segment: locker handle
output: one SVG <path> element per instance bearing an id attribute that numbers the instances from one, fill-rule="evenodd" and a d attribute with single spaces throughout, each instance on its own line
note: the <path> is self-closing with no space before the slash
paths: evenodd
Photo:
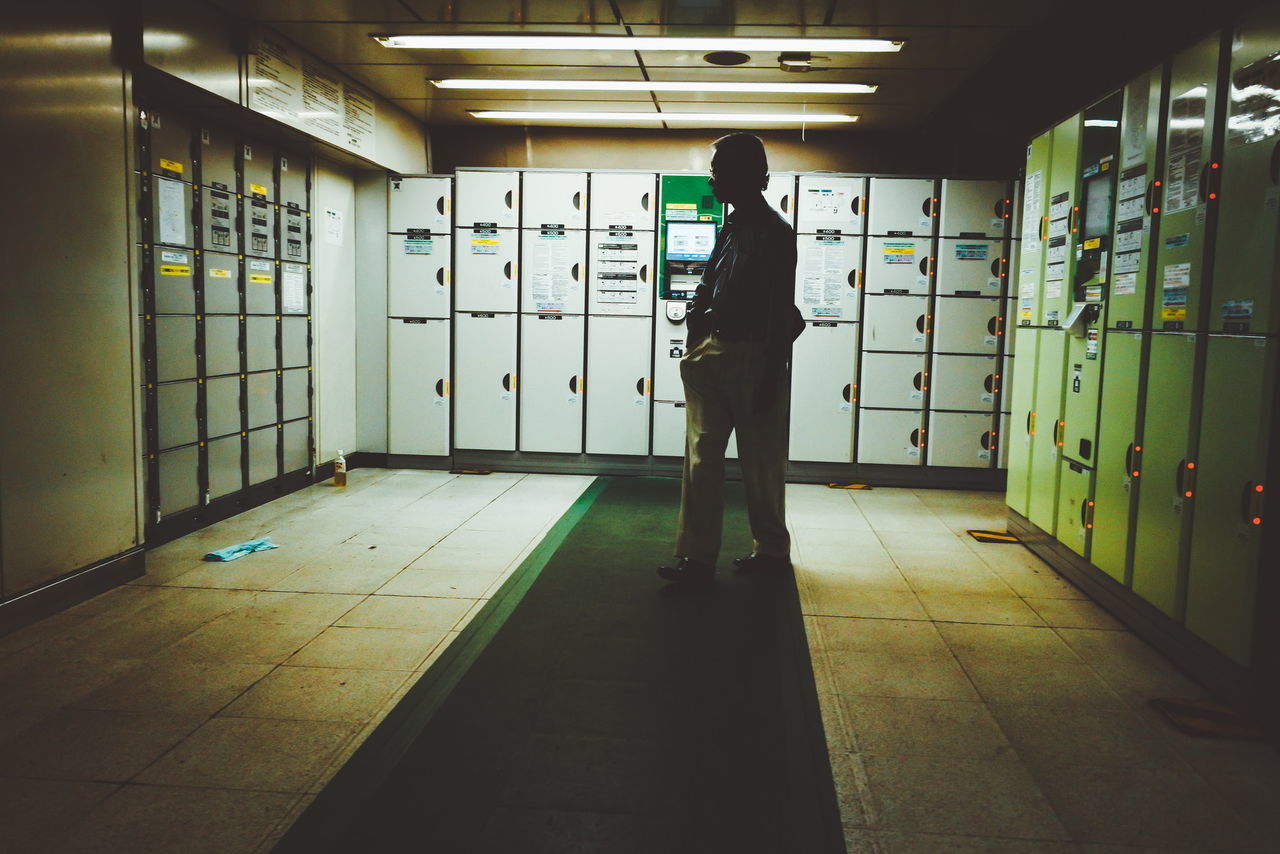
<path id="1" fill-rule="evenodd" d="M 923 390 L 923 372 L 917 372 L 913 378 L 913 385 L 916 390 Z"/>
<path id="2" fill-rule="evenodd" d="M 1001 317 L 998 315 L 990 318 L 987 325 L 988 333 L 994 336 L 1000 334 L 1001 321 Z"/>
<path id="3" fill-rule="evenodd" d="M 646 378 L 643 377 L 637 380 L 636 385 L 637 394 L 641 396 L 645 396 L 645 392 Z"/>
<path id="4" fill-rule="evenodd" d="M 505 206 L 509 209 L 513 209 L 513 200 L 514 196 L 513 191 L 508 190 L 505 194 L 504 199 Z"/>
<path id="5" fill-rule="evenodd" d="M 503 376 L 502 383 L 504 390 L 510 391 L 512 387 L 512 373 L 508 373 Z"/>
<path id="6" fill-rule="evenodd" d="M 1041 217 L 1040 234 L 1040 239 L 1042 242 L 1048 239 L 1048 231 L 1049 217 L 1045 215 Z"/>
<path id="7" fill-rule="evenodd" d="M 1263 484 L 1250 481 L 1245 485 L 1242 503 L 1244 514 L 1244 522 L 1249 525 L 1258 526 L 1262 525 L 1264 490 Z"/>
<path id="8" fill-rule="evenodd" d="M 916 327 L 918 331 L 922 333 L 926 332 L 926 321 L 927 315 L 921 314 L 918 318 L 916 322 Z"/>
<path id="9" fill-rule="evenodd" d="M 1035 423 L 1036 411 L 1028 411 L 1026 421 L 1026 432 L 1028 436 L 1035 436 Z"/>
<path id="10" fill-rule="evenodd" d="M 1069 210 L 1068 221 L 1068 233 L 1076 233 L 1078 226 L 1078 206 L 1074 206 Z"/>
<path id="11" fill-rule="evenodd" d="M 440 378 L 435 385 L 435 390 L 438 397 L 444 397 L 444 380 Z"/>
<path id="12" fill-rule="evenodd" d="M 578 377 L 575 375 L 569 379 L 569 388 L 572 393 L 576 394 L 578 391 Z"/>
<path id="13" fill-rule="evenodd" d="M 1269 167 L 1269 173 L 1273 184 L 1280 184 L 1280 140 L 1273 147 L 1270 158 Z"/>
<path id="14" fill-rule="evenodd" d="M 575 210 L 581 210 L 581 200 L 582 194 L 580 190 L 574 194 L 572 202 L 573 206 Z"/>
<path id="15" fill-rule="evenodd" d="M 648 192 L 646 192 L 642 195 L 641 202 L 642 209 L 646 211 L 650 210 L 650 202 L 651 194 Z"/>
<path id="16" fill-rule="evenodd" d="M 1155 183 L 1154 181 L 1149 181 L 1146 192 L 1144 196 L 1144 213 L 1148 215 L 1152 213 L 1154 203 Z"/>
<path id="17" fill-rule="evenodd" d="M 929 275 L 929 263 L 930 259 L 927 257 L 922 257 L 919 264 L 919 268 L 922 275 Z"/>
<path id="18" fill-rule="evenodd" d="M 1126 476 L 1130 476 L 1137 477 L 1139 473 L 1134 467 L 1135 463 L 1135 444 L 1131 442 L 1126 450 L 1125 460 Z"/>
<path id="19" fill-rule="evenodd" d="M 580 281 L 580 268 L 581 266 L 579 262 L 575 262 L 571 269 L 571 276 L 574 281 Z"/>
<path id="20" fill-rule="evenodd" d="M 1065 436 L 1065 420 L 1058 420 L 1055 427 L 1055 446 L 1060 447 L 1064 446 Z"/>
<path id="21" fill-rule="evenodd" d="M 1080 514 L 1081 526 L 1087 529 L 1092 527 L 1091 518 L 1090 520 L 1093 503 L 1090 499 L 1081 502 L 1081 510 Z"/>
<path id="22" fill-rule="evenodd" d="M 505 278 L 510 279 L 512 278 L 512 262 L 508 260 L 505 264 L 503 269 Z"/>
<path id="23" fill-rule="evenodd" d="M 438 213 L 443 214 L 445 213 L 445 196 L 440 196 L 437 200 L 436 206 Z"/>
<path id="24" fill-rule="evenodd" d="M 931 197 L 926 197 L 922 203 L 921 209 L 923 214 L 927 216 L 931 216 L 933 212 L 933 198 Z"/>
<path id="25" fill-rule="evenodd" d="M 910 439 L 912 445 L 918 448 L 922 446 L 922 435 L 923 431 L 919 428 L 917 428 L 912 431 Z"/>
<path id="26" fill-rule="evenodd" d="M 1197 471 L 1195 462 L 1183 460 L 1179 463 L 1176 481 L 1177 491 L 1180 498 L 1190 499 L 1194 497 Z"/>
<path id="27" fill-rule="evenodd" d="M 856 289 L 858 286 L 858 281 L 860 277 L 860 271 L 855 269 L 849 271 L 847 278 L 849 286 Z"/>
<path id="28" fill-rule="evenodd" d="M 862 215 L 864 209 L 863 206 L 862 197 L 859 195 L 854 197 L 851 203 L 851 211 L 855 217 Z"/>
<path id="29" fill-rule="evenodd" d="M 988 374 L 984 380 L 984 389 L 990 393 L 994 393 L 996 389 L 995 387 L 996 381 L 996 375 L 992 374 Z"/>
<path id="30" fill-rule="evenodd" d="M 790 194 L 788 194 L 783 196 L 780 202 L 780 207 L 784 213 L 789 213 Z"/>
<path id="31" fill-rule="evenodd" d="M 436 278 L 438 283 L 442 285 L 444 284 L 444 268 L 442 267 L 437 269 L 436 274 Z"/>
<path id="32" fill-rule="evenodd" d="M 993 448 L 991 431 L 985 431 L 980 440 L 981 447 L 985 450 L 989 451 Z"/>
<path id="33" fill-rule="evenodd" d="M 993 276 L 998 276 L 1002 273 L 1001 267 L 1004 260 L 1003 258 L 998 258 L 992 261 L 990 268 Z"/>
<path id="34" fill-rule="evenodd" d="M 852 403 L 852 384 L 846 384 L 842 391 L 843 399 L 847 402 Z"/>
<path id="35" fill-rule="evenodd" d="M 647 283 L 649 281 L 648 276 L 648 268 L 647 264 L 641 266 L 640 273 L 640 280 Z"/>
<path id="36" fill-rule="evenodd" d="M 1204 201 L 1207 197 L 1207 186 L 1210 167 L 1210 163 L 1205 163 L 1202 168 L 1199 178 L 1198 191 L 1198 201 Z"/>

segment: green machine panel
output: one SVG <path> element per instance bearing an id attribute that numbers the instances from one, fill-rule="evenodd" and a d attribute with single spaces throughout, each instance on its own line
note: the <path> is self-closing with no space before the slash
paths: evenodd
<path id="1" fill-rule="evenodd" d="M 1023 516 L 1028 516 L 1033 409 L 1035 396 L 1037 344 L 1042 331 L 1033 327 L 1022 327 L 1013 330 L 1017 368 L 1009 395 L 1010 413 L 1008 432 L 1001 440 L 1008 444 L 1006 505 Z"/>
<path id="2" fill-rule="evenodd" d="M 1196 502 L 1187 584 L 1186 627 L 1243 666 L 1249 664 L 1253 634 L 1265 478 L 1271 440 L 1269 423 L 1276 380 L 1277 343 L 1273 339 L 1209 336 L 1195 484 Z"/>
<path id="3" fill-rule="evenodd" d="M 1075 264 L 1076 238 L 1078 231 L 1077 187 L 1079 178 L 1081 132 L 1084 115 L 1079 114 L 1054 127 L 1052 131 L 1051 163 L 1047 183 L 1048 206 L 1047 239 L 1044 245 L 1044 279 L 1038 325 L 1049 327 L 1061 326 L 1069 312 Z"/>
<path id="4" fill-rule="evenodd" d="M 1138 469 L 1141 473 L 1142 488 L 1139 495 L 1132 573 L 1132 590 L 1174 619 L 1182 619 L 1185 557 L 1193 495 L 1189 496 L 1188 465 L 1195 465 L 1191 451 L 1193 410 L 1198 343 L 1197 335 L 1155 334 L 1151 336 L 1147 387 L 1144 405 L 1144 425 Z"/>
<path id="5" fill-rule="evenodd" d="M 1211 188 L 1213 137 L 1218 79 L 1219 37 L 1215 35 L 1175 56 L 1171 63 L 1163 195 L 1157 247 L 1152 327 L 1163 330 L 1205 330 L 1201 308 L 1203 279 L 1209 258 L 1205 246 L 1207 213 Z"/>
<path id="6" fill-rule="evenodd" d="M 1019 253 L 1016 284 L 1018 298 L 1017 315 L 1013 323 L 1022 326 L 1036 326 L 1040 324 L 1040 302 L 1043 290 L 1044 248 L 1047 232 L 1048 200 L 1048 176 L 1052 146 L 1052 130 L 1035 138 L 1027 148 L 1023 199 L 1022 238 Z"/>
<path id="7" fill-rule="evenodd" d="M 1280 129 L 1275 120 L 1280 108 L 1280 9 L 1273 3 L 1263 4 L 1241 24 L 1233 40 L 1229 81 L 1229 111 L 1221 170 L 1221 200 L 1216 238 L 1210 329 L 1235 333 L 1272 334 L 1278 330 L 1276 290 L 1280 285 L 1280 176 L 1276 171 Z"/>
<path id="8" fill-rule="evenodd" d="M 723 222 L 724 206 L 716 199 L 705 174 L 660 175 L 658 230 L 659 300 L 691 298 L 705 263 L 693 243 L 703 243 L 708 233 L 712 238 Z"/>
<path id="9" fill-rule="evenodd" d="M 1104 362 L 1103 335 L 1105 311 L 1099 310 L 1092 323 L 1083 323 L 1069 330 L 1066 341 L 1067 345 L 1063 411 L 1062 456 L 1091 467 L 1095 466 L 1099 419 L 1100 392 Z"/>
<path id="10" fill-rule="evenodd" d="M 1140 76 L 1125 87 L 1121 127 L 1121 140 L 1111 284 L 1108 300 L 1108 326 L 1120 329 L 1144 329 L 1150 326 L 1150 232 L 1158 212 L 1154 212 L 1155 182 L 1160 176 L 1159 152 L 1163 133 L 1161 101 L 1163 70 L 1158 68 Z"/>
<path id="11" fill-rule="evenodd" d="M 1093 510 L 1094 469 L 1063 458 L 1061 463 L 1056 534 L 1058 541 L 1082 557 L 1088 558 Z"/>
<path id="12" fill-rule="evenodd" d="M 1139 408 L 1143 370 L 1143 333 L 1108 330 L 1102 339 L 1106 357 L 1102 367 L 1102 382 L 1094 496 L 1095 501 L 1090 559 L 1093 564 L 1121 583 L 1128 583 L 1128 553 L 1139 478 L 1134 476 L 1136 456 L 1142 450 L 1136 440 L 1140 413 Z"/>
<path id="13" fill-rule="evenodd" d="M 1041 331 L 1035 370 L 1036 380 L 1030 455 L 1030 478 L 1028 518 L 1044 531 L 1054 535 L 1056 529 L 1058 490 L 1062 444 L 1062 427 L 1063 379 L 1067 333 L 1063 330 L 1046 329 Z"/>

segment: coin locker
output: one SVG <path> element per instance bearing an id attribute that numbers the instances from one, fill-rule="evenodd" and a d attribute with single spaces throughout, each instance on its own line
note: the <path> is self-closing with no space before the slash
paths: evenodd
<path id="1" fill-rule="evenodd" d="M 797 264 L 795 302 L 806 320 L 857 321 L 860 313 L 860 271 L 862 251 L 862 238 L 839 235 L 819 235 L 801 234 L 796 237 L 798 260 Z"/>
<path id="2" fill-rule="evenodd" d="M 247 258 L 245 262 L 245 301 L 247 314 L 276 314 L 277 308 L 276 285 L 276 264 L 274 260 Z"/>
<path id="3" fill-rule="evenodd" d="M 191 250 L 157 247 L 151 251 L 151 270 L 156 312 L 160 314 L 195 314 L 194 258 Z"/>
<path id="4" fill-rule="evenodd" d="M 1005 245 L 1003 241 L 972 238 L 939 238 L 938 243 L 936 290 L 938 294 L 1001 297 L 1007 264 L 1003 251 Z"/>
<path id="5" fill-rule="evenodd" d="M 865 299 L 864 307 L 863 350 L 880 350 L 922 353 L 925 349 L 931 321 L 928 296 L 869 295 Z"/>
<path id="6" fill-rule="evenodd" d="M 995 405 L 995 393 L 999 383 L 999 360 L 994 355 L 934 355 L 931 360 L 930 375 L 930 408 L 937 410 L 953 410 L 991 412 Z"/>
<path id="7" fill-rule="evenodd" d="M 236 314 L 240 313 L 239 272 L 239 262 L 236 256 L 205 252 L 203 258 L 204 308 L 206 313 Z"/>
<path id="8" fill-rule="evenodd" d="M 447 177 L 393 177 L 390 182 L 388 216 L 388 231 L 392 233 L 406 233 L 410 231 L 421 231 L 437 234 L 449 234 L 452 229 L 452 179 Z"/>
<path id="9" fill-rule="evenodd" d="M 272 147 L 256 141 L 248 141 L 241 144 L 243 192 L 246 201 L 255 199 L 272 203 L 276 200 L 274 171 L 275 167 L 275 153 Z"/>
<path id="10" fill-rule="evenodd" d="M 583 368 L 585 324 L 583 316 L 530 314 L 521 316 L 519 387 L 519 450 L 531 452 L 582 453 L 583 421 Z"/>
<path id="11" fill-rule="evenodd" d="M 388 319 L 388 452 L 394 454 L 445 456 L 450 450 L 451 389 L 450 384 L 450 322 L 442 319 Z"/>
<path id="12" fill-rule="evenodd" d="M 207 376 L 238 373 L 241 369 L 240 358 L 240 320 L 234 316 L 206 316 L 204 320 L 205 336 L 205 371 Z"/>
<path id="13" fill-rule="evenodd" d="M 234 191 L 204 188 L 200 192 L 202 221 L 203 225 L 202 244 L 204 250 L 231 253 L 236 253 L 240 251 L 237 219 L 239 215 L 238 200 Z"/>
<path id="14" fill-rule="evenodd" d="M 200 500 L 198 476 L 198 448 L 194 444 L 185 447 L 159 453 L 158 465 L 160 486 L 160 511 L 162 515 L 167 515 L 197 506 Z"/>
<path id="15" fill-rule="evenodd" d="M 392 317 L 418 317 L 447 318 L 450 310 L 450 290 L 452 281 L 451 240 L 449 234 L 432 234 L 408 236 L 390 233 L 387 238 L 388 280 L 388 315 Z"/>
<path id="16" fill-rule="evenodd" d="M 789 448 L 789 458 L 796 461 L 853 462 L 854 412 L 857 401 L 857 324 L 821 322 L 811 322 L 794 344 L 792 367 Z"/>
<path id="17" fill-rule="evenodd" d="M 284 424 L 281 430 L 281 434 L 283 461 L 283 471 L 287 473 L 310 468 L 312 460 L 309 423 L 304 420 Z"/>
<path id="18" fill-rule="evenodd" d="M 939 234 L 950 237 L 968 237 L 983 236 L 993 238 L 1001 238 L 1007 235 L 1014 201 L 1007 194 L 1007 185 L 1001 181 L 986 181 L 943 179 L 940 197 Z"/>
<path id="19" fill-rule="evenodd" d="M 586 301 L 584 284 L 587 277 L 587 235 L 585 231 L 550 228 L 537 230 L 527 229 L 522 231 L 521 310 L 528 313 L 542 313 L 555 312 L 574 314 L 584 314 Z"/>
<path id="20" fill-rule="evenodd" d="M 249 316 L 246 320 L 246 343 L 247 371 L 252 372 L 277 369 L 278 365 L 277 352 L 277 319 L 273 316 Z"/>
<path id="21" fill-rule="evenodd" d="M 874 408 L 919 409 L 923 407 L 924 395 L 930 384 L 925 354 L 868 352 L 864 351 L 861 358 L 861 379 L 858 396 L 860 406 Z"/>
<path id="22" fill-rule="evenodd" d="M 521 213 L 521 226 L 527 229 L 582 229 L 586 227 L 588 202 L 587 174 L 583 172 L 542 172 L 526 171 L 523 176 L 523 203 Z"/>
<path id="23" fill-rule="evenodd" d="M 158 445 L 162 450 L 196 442 L 198 438 L 197 425 L 197 382 L 160 383 L 156 389 L 158 436 Z"/>
<path id="24" fill-rule="evenodd" d="M 926 461 L 929 466 L 940 466 L 974 468 L 991 468 L 995 450 L 994 420 L 992 414 L 959 412 L 930 412 L 928 422 L 928 442 L 926 448 Z"/>
<path id="25" fill-rule="evenodd" d="M 518 265 L 518 231 L 514 229 L 480 227 L 455 231 L 455 312 L 513 312 L 517 310 L 519 272 Z"/>
<path id="26" fill-rule="evenodd" d="M 650 361 L 651 319 L 647 317 L 591 316 L 588 322 L 586 447 L 586 453 L 624 455 L 647 455 L 649 451 L 649 423 L 651 395 Z"/>
<path id="27" fill-rule="evenodd" d="M 866 204 L 866 178 L 820 175 L 802 175 L 798 178 L 796 205 L 796 231 L 802 233 L 860 234 L 864 231 Z"/>
<path id="28" fill-rule="evenodd" d="M 932 348 L 934 352 L 957 353 L 996 353 L 1003 333 L 1001 314 L 1003 300 L 965 297 L 940 297 L 935 302 L 934 307 Z"/>
<path id="29" fill-rule="evenodd" d="M 306 158 L 287 151 L 281 151 L 278 156 L 279 178 L 279 202 L 282 208 L 289 207 L 304 211 L 308 209 Z"/>
<path id="30" fill-rule="evenodd" d="M 870 202 L 868 220 L 868 233 L 872 235 L 905 235 L 928 236 L 934 234 L 938 204 L 934 189 L 934 180 L 928 179 L 872 178 L 869 185 Z"/>
<path id="31" fill-rule="evenodd" d="M 470 228 L 474 226 L 505 228 L 519 227 L 520 192 L 518 171 L 478 171 L 458 170 L 455 176 L 455 225 L 460 228 Z"/>
<path id="32" fill-rule="evenodd" d="M 244 209 L 246 240 L 244 251 L 246 255 L 268 258 L 274 258 L 276 254 L 275 241 L 277 210 L 275 206 L 269 202 L 254 198 L 245 200 Z"/>
<path id="33" fill-rule="evenodd" d="M 196 341 L 196 319 L 192 316 L 162 316 L 155 316 L 154 326 L 156 349 L 156 377 L 158 382 L 195 378 L 197 374 Z"/>
<path id="34" fill-rule="evenodd" d="M 859 415 L 859 426 L 857 442 L 857 462 L 868 464 L 922 465 L 925 447 L 925 437 L 922 411 L 872 410 L 863 409 Z"/>
<path id="35" fill-rule="evenodd" d="M 236 434 L 242 429 L 241 418 L 241 381 L 238 375 L 211 377 L 205 381 L 207 418 L 207 436 L 214 437 Z"/>
<path id="36" fill-rule="evenodd" d="M 653 231 L 656 212 L 655 195 L 656 177 L 654 173 L 622 173 L 594 172 L 591 176 L 591 195 L 589 201 L 590 227 L 594 229 L 636 231 Z"/>
<path id="37" fill-rule="evenodd" d="M 654 236 L 652 232 L 638 231 L 602 231 L 592 230 L 589 235 L 588 250 L 591 288 L 589 293 L 588 312 L 594 315 L 650 316 L 654 307 Z"/>
<path id="38" fill-rule="evenodd" d="M 278 457 L 279 431 L 275 425 L 255 430 L 251 430 L 248 435 L 249 455 L 249 484 L 254 485 L 275 478 L 279 473 Z"/>
<path id="39" fill-rule="evenodd" d="M 460 449 L 514 451 L 516 447 L 516 400 L 517 342 L 516 314 L 460 313 L 454 316 L 455 358 L 453 400 L 455 437 L 454 446 Z"/>
<path id="40" fill-rule="evenodd" d="M 211 499 L 216 499 L 237 491 L 243 488 L 243 479 L 241 466 L 242 452 L 242 439 L 238 433 L 235 435 L 211 441 L 207 444 L 208 490 Z"/>
<path id="41" fill-rule="evenodd" d="M 247 399 L 248 425 L 250 429 L 276 423 L 278 419 L 277 394 L 278 377 L 275 370 L 257 373 L 250 373 L 247 378 Z"/>
<path id="42" fill-rule="evenodd" d="M 865 285 L 868 293 L 911 294 L 929 294 L 931 286 L 931 276 L 934 268 L 933 241 L 929 238 L 895 237 L 868 237 Z"/>
<path id="43" fill-rule="evenodd" d="M 213 127 L 203 127 L 199 129 L 200 139 L 199 145 L 201 182 L 203 186 L 236 192 L 238 185 L 235 161 L 235 145 L 233 135 L 229 130 Z"/>

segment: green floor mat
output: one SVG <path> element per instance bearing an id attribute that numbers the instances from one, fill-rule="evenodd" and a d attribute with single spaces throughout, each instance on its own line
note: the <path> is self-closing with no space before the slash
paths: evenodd
<path id="1" fill-rule="evenodd" d="M 680 481 L 657 478 L 600 479 L 599 490 L 578 503 L 544 550 L 545 564 L 512 578 L 501 624 L 438 703 L 411 742 L 374 735 L 279 844 L 277 852 L 572 852 L 753 852 L 822 854 L 845 851 L 794 578 L 789 575 L 734 573 L 728 558 L 751 550 L 740 484 L 729 484 L 723 565 L 711 594 L 685 594 L 660 582 L 653 568 L 670 554 Z M 391 753 L 397 761 L 387 773 L 384 762 Z"/>

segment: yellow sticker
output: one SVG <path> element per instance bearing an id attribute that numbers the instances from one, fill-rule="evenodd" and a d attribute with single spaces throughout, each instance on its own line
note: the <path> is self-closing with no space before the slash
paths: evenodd
<path id="1" fill-rule="evenodd" d="M 692 203 L 668 203 L 664 206 L 668 209 L 687 210 L 696 210 L 698 206 Z"/>
<path id="2" fill-rule="evenodd" d="M 258 194 L 265 196 L 267 193 L 267 187 L 260 185 L 251 183 L 250 186 L 251 193 Z"/>
<path id="3" fill-rule="evenodd" d="M 1099 249 L 1101 240 L 1100 238 L 1093 238 L 1088 240 L 1082 245 L 1085 250 Z"/>
<path id="4" fill-rule="evenodd" d="M 192 273 L 192 267 L 185 265 L 177 265 L 168 264 L 160 266 L 160 275 L 165 276 L 190 276 Z"/>
<path id="5" fill-rule="evenodd" d="M 224 278 L 229 278 L 232 274 L 231 270 L 219 268 L 208 268 L 207 272 L 211 277 Z"/>
<path id="6" fill-rule="evenodd" d="M 255 283 L 267 283 L 269 284 L 273 282 L 272 276 L 264 274 L 250 274 L 249 281 Z"/>
<path id="7" fill-rule="evenodd" d="M 178 162 L 162 158 L 159 160 L 161 169 L 181 174 L 184 172 L 184 163 Z"/>

